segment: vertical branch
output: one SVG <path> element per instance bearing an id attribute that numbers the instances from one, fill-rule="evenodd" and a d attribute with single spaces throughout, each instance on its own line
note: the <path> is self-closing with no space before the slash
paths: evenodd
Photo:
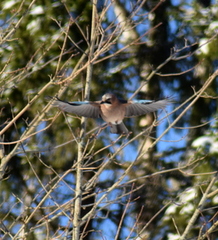
<path id="1" fill-rule="evenodd" d="M 84 136 L 84 135 L 86 128 L 86 119 L 83 117 L 81 121 L 81 124 L 80 141 L 78 145 L 78 157 L 77 161 L 76 178 L 75 200 L 74 210 L 73 223 L 73 232 L 72 239 L 75 240 L 79 240 L 80 238 L 80 217 L 81 213 L 82 195 L 82 181 L 83 173 L 82 169 L 83 163 L 83 147 L 85 143 Z M 87 68 L 87 72 L 85 90 L 85 100 L 88 100 L 89 98 L 91 82 L 93 67 L 92 59 L 94 54 L 95 41 L 96 37 L 96 26 L 97 10 L 96 5 L 97 7 L 97 0 L 93 0 L 92 16 L 92 20 L 91 33 L 89 51 L 88 58 L 88 62 L 89 64 Z"/>

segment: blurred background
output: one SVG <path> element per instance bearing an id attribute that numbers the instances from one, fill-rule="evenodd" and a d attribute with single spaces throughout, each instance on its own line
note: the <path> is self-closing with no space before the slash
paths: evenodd
<path id="1" fill-rule="evenodd" d="M 80 233 L 81 239 L 121 239 L 178 239 L 186 227 L 211 178 L 217 169 L 218 144 L 217 133 L 217 74 L 213 75 L 218 65 L 218 5 L 215 0 L 177 1 L 142 1 L 128 0 L 98 1 L 96 6 L 97 12 L 93 23 L 93 2 L 82 0 L 69 1 L 47 0 L 3 0 L 0 4 L 1 43 L 0 48 L 0 88 L 1 92 L 0 111 L 1 162 L 0 209 L 0 239 L 72 239 L 72 221 L 76 180 L 75 170 L 77 165 L 81 122 L 78 116 L 61 113 L 58 109 L 52 107 L 45 97 L 58 95 L 62 100 L 73 101 L 84 100 L 85 89 L 87 85 L 87 68 L 90 63 L 93 67 L 89 100 L 100 100 L 102 95 L 107 92 L 112 92 L 125 99 L 160 99 L 164 97 L 173 97 L 174 101 L 164 110 L 144 116 L 125 120 L 125 124 L 132 133 L 126 137 L 110 134 L 109 128 L 99 130 L 104 121 L 100 120 L 87 119 L 83 156 L 83 190 Z M 217 195 L 214 193 L 208 198 L 204 209 L 196 220 L 188 236 L 192 239 L 204 236 L 217 220 Z M 201 94 L 197 94 L 210 79 L 210 75 L 214 77 Z M 216 233 L 208 232 L 208 239 L 218 239 Z M 90 43 L 94 41 L 94 52 L 90 54 Z M 95 31 L 93 40 L 90 35 L 93 27 Z M 217 182 L 210 190 L 215 191 L 217 187 Z M 197 95 L 197 101 L 189 105 Z M 168 129 L 162 137 L 158 139 L 166 129 Z"/>

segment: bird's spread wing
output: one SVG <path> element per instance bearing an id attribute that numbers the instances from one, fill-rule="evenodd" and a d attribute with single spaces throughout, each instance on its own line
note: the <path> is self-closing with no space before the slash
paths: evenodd
<path id="1" fill-rule="evenodd" d="M 157 111 L 158 109 L 162 109 L 166 107 L 170 102 L 170 100 L 166 98 L 166 99 L 161 100 L 157 101 L 147 100 L 140 100 L 130 101 L 129 104 L 126 105 L 126 112 L 125 117 L 130 117 L 143 115 L 148 113 L 151 112 Z"/>
<path id="2" fill-rule="evenodd" d="M 100 117 L 100 112 L 99 103 L 97 102 L 90 102 L 86 101 L 82 102 L 66 102 L 56 98 L 56 99 L 53 104 L 53 106 L 57 107 L 66 112 L 75 114 L 81 116 L 91 118 L 96 118 Z"/>

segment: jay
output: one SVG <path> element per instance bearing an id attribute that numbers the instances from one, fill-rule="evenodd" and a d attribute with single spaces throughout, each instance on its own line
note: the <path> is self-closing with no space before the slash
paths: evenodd
<path id="1" fill-rule="evenodd" d="M 124 126 L 123 119 L 126 117 L 131 117 L 143 115 L 152 112 L 165 108 L 170 102 L 170 99 L 168 98 L 156 101 L 152 100 L 132 100 L 128 101 L 117 98 L 113 93 L 107 93 L 102 96 L 102 101 L 91 101 L 73 102 L 69 102 L 63 101 L 56 97 L 53 106 L 57 107 L 63 111 L 85 117 L 92 118 L 97 118 L 101 117 L 106 123 L 108 123 L 111 128 L 111 133 L 120 134 L 128 134 L 129 132 L 125 125 Z"/>

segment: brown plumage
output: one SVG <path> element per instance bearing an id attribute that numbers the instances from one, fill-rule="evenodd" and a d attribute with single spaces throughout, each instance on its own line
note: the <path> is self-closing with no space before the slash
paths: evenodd
<path id="1" fill-rule="evenodd" d="M 169 98 L 166 98 L 158 101 L 146 100 L 133 100 L 129 101 L 118 99 L 115 95 L 110 93 L 106 93 L 106 94 L 102 96 L 102 100 L 93 102 L 89 101 L 81 102 L 66 102 L 61 100 L 57 98 L 56 99 L 53 105 L 57 107 L 66 112 L 75 114 L 86 117 L 93 118 L 98 118 L 100 117 L 111 126 L 111 132 L 118 134 L 128 134 L 128 131 L 123 122 L 124 117 L 131 117 L 143 115 L 152 112 L 165 108 L 171 101 Z"/>

